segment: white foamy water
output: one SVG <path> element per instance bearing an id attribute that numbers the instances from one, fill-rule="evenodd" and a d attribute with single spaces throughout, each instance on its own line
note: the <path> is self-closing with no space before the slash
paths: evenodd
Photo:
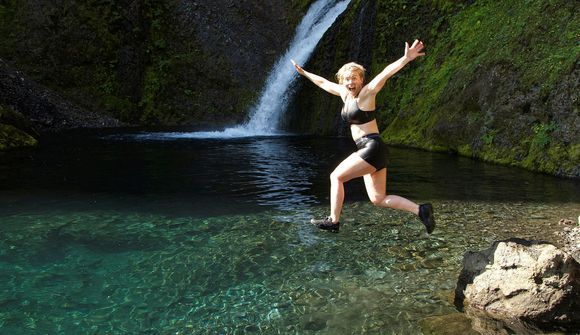
<path id="1" fill-rule="evenodd" d="M 307 62 L 319 41 L 341 13 L 347 8 L 351 0 L 317 0 L 309 9 L 297 28 L 295 36 L 286 52 L 276 63 L 270 72 L 263 89 L 259 101 L 250 109 L 248 121 L 243 124 L 219 131 L 181 132 L 146 134 L 138 136 L 149 139 L 184 138 L 232 138 L 262 136 L 277 136 L 286 134 L 280 129 L 283 114 L 286 110 L 292 91 L 292 84 L 298 76 L 290 60 L 294 59 L 297 63 L 302 65 Z"/>

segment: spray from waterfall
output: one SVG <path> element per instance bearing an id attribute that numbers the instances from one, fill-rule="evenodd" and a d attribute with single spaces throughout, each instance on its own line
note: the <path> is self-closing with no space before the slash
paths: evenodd
<path id="1" fill-rule="evenodd" d="M 192 138 L 216 138 L 262 136 L 278 135 L 282 133 L 280 127 L 283 114 L 286 110 L 290 97 L 292 84 L 298 76 L 290 61 L 291 58 L 301 65 L 307 62 L 319 41 L 336 19 L 347 7 L 351 0 L 319 0 L 312 4 L 296 30 L 296 34 L 286 52 L 275 64 L 268 77 L 258 102 L 250 110 L 248 121 L 244 124 L 221 131 L 209 132 L 179 133 L 171 137 Z"/>

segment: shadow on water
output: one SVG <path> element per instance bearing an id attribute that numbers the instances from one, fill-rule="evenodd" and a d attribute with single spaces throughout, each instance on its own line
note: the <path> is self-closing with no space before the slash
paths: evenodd
<path id="1" fill-rule="evenodd" d="M 191 214 L 198 210 L 203 215 L 225 211 L 254 211 L 263 206 L 301 213 L 311 205 L 328 203 L 329 174 L 340 161 L 355 149 L 351 139 L 345 138 L 325 138 L 301 136 L 254 137 L 225 139 L 201 139 L 161 136 L 157 133 L 133 131 L 121 133 L 101 133 L 73 132 L 47 138 L 39 148 L 25 153 L 5 154 L 0 165 L 0 195 L 12 192 L 13 199 L 20 196 L 24 199 L 36 193 L 50 203 L 56 194 L 70 195 L 70 203 L 81 203 L 114 207 L 116 201 L 141 208 L 143 201 L 149 201 L 151 206 L 168 206 L 171 211 Z M 553 202 L 579 201 L 580 181 L 558 178 L 513 168 L 476 161 L 468 158 L 393 147 L 390 151 L 390 159 L 387 191 L 419 201 L 458 200 Z M 364 186 L 360 178 L 346 184 L 347 201 L 367 201 Z M 112 195 L 116 197 L 114 202 L 107 204 Z"/>
<path id="2" fill-rule="evenodd" d="M 316 192 L 322 189 L 327 193 L 328 173 L 355 148 L 350 138 L 325 138 L 302 136 L 259 137 L 223 139 L 174 138 L 143 136 L 143 132 L 88 136 L 84 133 L 72 132 L 64 135 L 47 138 L 41 148 L 25 153 L 5 154 L 1 166 L 0 186 L 4 189 L 63 189 L 96 192 L 103 191 L 120 193 L 219 194 L 226 197 L 232 194 L 244 194 L 251 198 L 257 197 L 267 204 L 271 203 L 285 206 L 285 201 L 312 201 L 311 188 Z M 514 168 L 496 165 L 457 156 L 395 147 L 390 147 L 388 187 L 393 193 L 415 194 L 421 198 L 464 200 L 469 199 L 529 201 L 556 201 L 577 200 L 580 196 L 577 191 L 580 184 L 578 180 L 563 179 Z"/>
<path id="3" fill-rule="evenodd" d="M 516 201 L 545 202 L 578 201 L 580 197 L 580 180 L 574 180 L 555 177 L 511 167 L 497 165 L 449 154 L 425 152 L 420 150 L 399 148 L 390 148 L 391 160 L 389 181 L 397 190 L 413 190 L 407 194 L 416 194 L 420 199 L 454 200 Z"/>

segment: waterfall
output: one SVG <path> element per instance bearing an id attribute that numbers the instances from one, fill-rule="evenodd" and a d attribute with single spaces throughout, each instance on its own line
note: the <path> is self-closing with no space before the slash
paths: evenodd
<path id="1" fill-rule="evenodd" d="M 285 53 L 276 63 L 270 72 L 257 104 L 250 109 L 248 122 L 222 131 L 208 132 L 199 132 L 176 135 L 176 137 L 194 137 L 198 138 L 264 136 L 277 135 L 281 134 L 280 125 L 283 114 L 286 110 L 290 97 L 292 84 L 298 76 L 289 59 L 294 59 L 298 64 L 303 65 L 307 62 L 319 41 L 336 19 L 347 7 L 351 0 L 319 0 L 313 3 L 297 28 L 296 33 L 289 47 Z"/>
<path id="2" fill-rule="evenodd" d="M 258 134 L 269 134 L 278 132 L 282 114 L 286 109 L 288 103 L 291 85 L 298 76 L 293 66 L 292 67 L 289 59 L 293 58 L 297 63 L 302 65 L 307 62 L 319 41 L 336 19 L 346 8 L 350 0 L 337 1 L 334 5 L 332 0 L 319 0 L 312 5 L 296 30 L 296 34 L 286 52 L 277 62 L 270 73 L 258 104 L 251 110 L 249 122 L 242 126 L 249 131 Z"/>

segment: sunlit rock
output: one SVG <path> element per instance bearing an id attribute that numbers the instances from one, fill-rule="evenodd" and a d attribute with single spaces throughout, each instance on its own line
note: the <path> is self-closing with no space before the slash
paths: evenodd
<path id="1" fill-rule="evenodd" d="M 580 262 L 580 227 L 569 227 L 565 226 L 561 231 L 557 233 L 563 240 L 563 250 L 568 253 L 571 254 L 574 259 L 578 262 Z"/>
<path id="2" fill-rule="evenodd" d="M 458 281 L 455 294 L 456 307 L 483 312 L 491 319 L 508 320 L 518 320 L 526 323 L 523 327 L 532 331 L 535 327 L 546 328 L 568 327 L 580 323 L 580 266 L 572 256 L 549 243 L 510 239 L 510 240 L 495 242 L 490 249 L 479 252 L 468 252 L 463 258 L 463 268 Z"/>

